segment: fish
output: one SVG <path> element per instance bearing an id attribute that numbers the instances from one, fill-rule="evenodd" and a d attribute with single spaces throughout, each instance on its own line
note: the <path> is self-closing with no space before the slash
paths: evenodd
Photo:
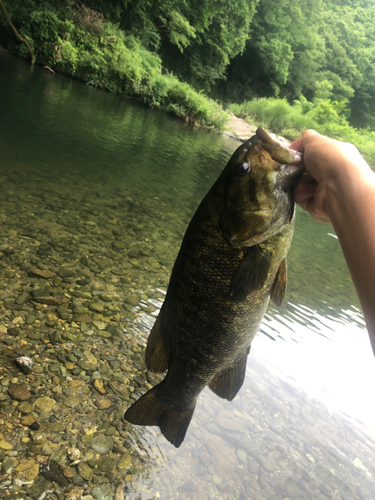
<path id="1" fill-rule="evenodd" d="M 302 154 L 287 148 L 274 139 L 262 128 L 258 128 L 256 134 L 237 148 L 219 177 L 198 207 L 187 229 L 174 265 L 164 302 L 149 335 L 145 355 L 146 366 L 149 371 L 157 373 L 167 372 L 165 378 L 129 407 L 124 414 L 125 420 L 135 425 L 158 426 L 165 438 L 178 448 L 182 443 L 193 415 L 199 393 L 207 386 L 220 398 L 232 401 L 243 384 L 250 346 L 259 328 L 270 299 L 279 307 L 282 303 L 286 293 L 287 271 L 286 259 L 294 231 L 295 209 L 292 187 L 305 171 Z"/>

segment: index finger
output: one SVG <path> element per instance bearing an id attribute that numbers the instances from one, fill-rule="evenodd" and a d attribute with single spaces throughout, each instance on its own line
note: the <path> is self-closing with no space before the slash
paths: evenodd
<path id="1" fill-rule="evenodd" d="M 305 131 L 304 131 L 300 137 L 291 144 L 290 143 L 289 148 L 293 149 L 300 152 L 304 152 L 306 143 L 311 137 L 315 135 L 320 135 L 315 130 L 309 129 Z"/>

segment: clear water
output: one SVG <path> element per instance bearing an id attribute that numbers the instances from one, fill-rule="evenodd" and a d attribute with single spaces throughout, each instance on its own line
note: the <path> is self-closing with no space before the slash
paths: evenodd
<path id="1" fill-rule="evenodd" d="M 375 497 L 373 450 L 375 445 L 375 414 L 373 392 L 375 365 L 356 295 L 332 227 L 314 223 L 299 209 L 295 236 L 289 255 L 289 277 L 286 301 L 280 309 L 270 306 L 252 349 L 244 387 L 232 404 L 221 400 L 205 390 L 201 396 L 185 441 L 177 451 L 154 429 L 139 429 L 140 449 L 146 456 L 143 473 L 127 479 L 130 498 L 203 499 L 370 499 Z M 163 265 L 152 268 L 152 256 L 148 266 L 138 266 L 137 290 L 147 295 L 151 287 L 160 289 L 159 297 L 148 301 L 155 310 L 136 308 L 128 314 L 125 327 L 134 334 L 148 332 L 156 315 L 168 282 L 168 275 L 187 225 L 197 206 L 238 144 L 231 139 L 191 128 L 162 113 L 144 108 L 125 98 L 103 92 L 83 84 L 6 57 L 0 57 L 0 189 L 4 204 L 0 216 L 6 230 L 19 230 L 15 217 L 23 228 L 26 218 L 29 231 L 24 238 L 42 238 L 45 233 L 69 237 L 77 230 L 82 235 L 95 233 L 98 247 L 112 245 L 106 231 L 111 224 L 121 224 L 126 230 L 124 239 L 148 247 Z M 10 244 L 5 232 L 3 244 Z M 125 253 L 122 265 L 128 265 Z"/>

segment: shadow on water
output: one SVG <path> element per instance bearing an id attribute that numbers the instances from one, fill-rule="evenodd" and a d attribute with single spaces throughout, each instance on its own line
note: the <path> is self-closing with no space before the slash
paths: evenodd
<path id="1" fill-rule="evenodd" d="M 163 300 L 173 262 L 190 217 L 238 144 L 232 140 L 187 127 L 171 117 L 35 67 L 32 72 L 23 62 L 1 56 L 0 61 L 0 200 L 0 276 L 1 346 L 0 363 L 0 490 L 6 498 L 111 499 L 228 499 L 274 500 L 283 499 L 371 499 L 375 497 L 373 450 L 375 444 L 374 411 L 370 395 L 375 371 L 358 302 L 332 227 L 312 223 L 308 216 L 298 209 L 296 233 L 289 255 L 289 285 L 286 301 L 280 309 L 270 306 L 251 352 L 244 386 L 232 404 L 217 398 L 207 389 L 202 393 L 184 444 L 176 450 L 154 428 L 135 428 L 122 420 L 123 411 L 158 379 L 145 372 L 143 356 L 147 337 Z M 13 360 L 24 354 L 35 362 L 31 373 L 22 373 Z"/>

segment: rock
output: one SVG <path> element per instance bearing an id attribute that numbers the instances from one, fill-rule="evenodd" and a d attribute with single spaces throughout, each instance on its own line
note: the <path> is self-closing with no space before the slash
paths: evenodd
<path id="1" fill-rule="evenodd" d="M 269 472 L 274 472 L 276 468 L 276 463 L 272 457 L 261 455 L 260 458 L 260 463 L 263 468 Z"/>
<path id="2" fill-rule="evenodd" d="M 18 462 L 19 461 L 11 457 L 5 457 L 2 464 L 2 472 L 6 474 L 11 474 L 14 469 L 17 466 Z"/>
<path id="3" fill-rule="evenodd" d="M 29 493 L 30 497 L 33 498 L 40 500 L 45 498 L 47 492 L 52 490 L 52 483 L 46 479 L 42 477 L 42 478 L 38 479 L 36 483 L 30 488 Z"/>
<path id="4" fill-rule="evenodd" d="M 41 277 L 45 279 L 52 279 L 56 277 L 56 274 L 50 271 L 46 270 L 45 270 L 34 269 L 29 271 L 29 275 L 32 276 L 36 276 Z"/>
<path id="5" fill-rule="evenodd" d="M 114 442 L 113 438 L 106 436 L 102 434 L 99 434 L 94 437 L 91 443 L 91 446 L 94 451 L 99 454 L 103 455 L 109 452 L 109 451 L 112 447 L 114 443 Z"/>
<path id="6" fill-rule="evenodd" d="M 21 418 L 21 424 L 28 427 L 32 425 L 36 420 L 36 418 L 35 417 L 31 415 L 28 415 Z"/>
<path id="7" fill-rule="evenodd" d="M 107 326 L 107 324 L 105 322 L 101 321 L 94 320 L 93 323 L 99 330 L 105 330 Z"/>
<path id="8" fill-rule="evenodd" d="M 31 459 L 25 459 L 19 463 L 16 468 L 17 475 L 23 477 L 27 481 L 32 481 L 38 476 L 39 472 L 39 465 L 35 460 Z"/>
<path id="9" fill-rule="evenodd" d="M 74 408 L 78 406 L 82 405 L 82 397 L 72 396 L 71 397 L 67 397 L 65 400 L 65 405 L 70 408 Z"/>
<path id="10" fill-rule="evenodd" d="M 20 305 L 24 305 L 30 298 L 30 294 L 26 292 L 23 292 L 20 296 L 19 295 L 15 301 L 16 304 Z"/>
<path id="11" fill-rule="evenodd" d="M 368 468 L 365 466 L 364 465 L 359 457 L 356 457 L 353 462 L 353 464 L 355 467 L 360 469 L 366 472 L 368 471 Z"/>
<path id="12" fill-rule="evenodd" d="M 106 394 L 106 391 L 101 380 L 97 379 L 96 378 L 93 382 L 93 387 L 101 394 Z"/>
<path id="13" fill-rule="evenodd" d="M 92 303 L 88 305 L 89 309 L 96 312 L 100 312 L 100 313 L 104 311 L 104 306 L 102 304 L 98 303 Z"/>
<path id="14" fill-rule="evenodd" d="M 73 316 L 73 321 L 78 322 L 86 323 L 90 323 L 92 322 L 92 318 L 87 313 L 85 314 L 78 314 Z"/>
<path id="15" fill-rule="evenodd" d="M 227 430 L 229 430 L 239 432 L 244 432 L 244 427 L 242 423 L 233 413 L 228 411 L 222 410 L 217 417 L 215 421 L 221 427 Z"/>
<path id="16" fill-rule="evenodd" d="M 55 306 L 60 306 L 69 302 L 69 301 L 70 300 L 63 296 L 51 296 L 47 297 L 33 297 L 33 301 L 43 304 Z"/>
<path id="17" fill-rule="evenodd" d="M 59 268 L 57 272 L 60 277 L 63 278 L 74 276 L 76 275 L 76 271 L 73 269 L 63 268 Z"/>
<path id="18" fill-rule="evenodd" d="M 115 381 L 109 380 L 108 385 L 114 393 L 123 399 L 123 400 L 128 401 L 129 399 L 129 391 L 125 385 Z"/>
<path id="19" fill-rule="evenodd" d="M 117 468 L 120 469 L 130 469 L 132 465 L 132 456 L 129 454 L 127 454 L 122 456 L 117 464 Z"/>
<path id="20" fill-rule="evenodd" d="M 46 396 L 41 398 L 37 399 L 34 404 L 34 407 L 38 408 L 41 412 L 48 412 L 52 411 L 53 407 L 55 406 L 56 402 L 55 400 Z"/>
<path id="21" fill-rule="evenodd" d="M 87 464 L 83 462 L 80 462 L 78 465 L 78 471 L 81 476 L 88 481 L 91 480 L 93 474 L 93 470 Z"/>
<path id="22" fill-rule="evenodd" d="M 33 408 L 33 405 L 27 402 L 22 402 L 22 403 L 18 405 L 17 410 L 24 414 L 28 414 L 32 412 Z"/>
<path id="23" fill-rule="evenodd" d="M 92 489 L 92 496 L 97 500 L 113 500 L 113 493 L 112 486 L 109 484 L 103 484 L 98 486 L 97 486 Z"/>
<path id="24" fill-rule="evenodd" d="M 96 406 L 100 409 L 104 409 L 108 408 L 112 405 L 112 401 L 108 399 L 100 399 L 95 402 Z"/>
<path id="25" fill-rule="evenodd" d="M 14 446 L 10 443 L 4 440 L 0 440 L 0 449 L 5 450 L 12 450 Z"/>
<path id="26" fill-rule="evenodd" d="M 33 363 L 31 359 L 29 357 L 25 356 L 21 356 L 16 359 L 16 365 L 20 368 L 23 373 L 29 373 L 32 371 Z"/>
<path id="27" fill-rule="evenodd" d="M 17 401 L 26 401 L 30 399 L 31 395 L 30 391 L 25 387 L 22 385 L 15 385 L 11 387 L 10 387 L 8 391 L 8 392 L 12 399 L 16 400 Z"/>
<path id="28" fill-rule="evenodd" d="M 65 494 L 64 500 L 80 500 L 82 496 L 84 489 L 78 486 L 74 486 L 70 491 Z"/>

